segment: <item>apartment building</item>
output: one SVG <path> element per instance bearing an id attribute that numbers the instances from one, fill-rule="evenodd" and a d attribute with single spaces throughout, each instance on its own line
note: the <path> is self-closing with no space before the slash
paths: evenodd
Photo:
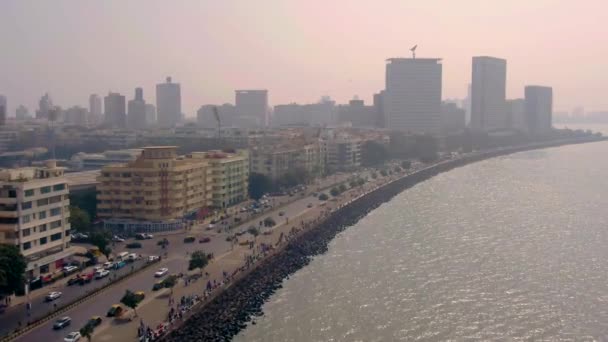
<path id="1" fill-rule="evenodd" d="M 204 161 L 208 169 L 208 180 L 210 195 L 210 206 L 216 208 L 225 208 L 241 202 L 248 198 L 249 158 L 249 154 L 247 150 L 232 150 L 228 151 L 193 152 L 185 157 L 192 160 Z"/>
<path id="2" fill-rule="evenodd" d="M 55 161 L 50 161 L 43 167 L 20 168 L 0 170 L 0 243 L 19 246 L 22 255 L 27 259 L 26 278 L 31 279 L 61 269 L 74 252 L 70 245 L 69 202 L 69 191 L 63 168 L 57 167 Z"/>
<path id="3" fill-rule="evenodd" d="M 254 173 L 262 174 L 275 181 L 286 175 L 289 171 L 293 171 L 297 169 L 305 170 L 310 176 L 318 176 L 325 173 L 325 156 L 326 152 L 324 144 L 311 144 L 301 145 L 291 144 L 280 147 L 263 145 L 251 149 L 250 156 L 250 171 Z"/>
<path id="4" fill-rule="evenodd" d="M 113 230 L 131 232 L 151 232 L 181 229 L 186 225 L 185 217 L 207 206 L 211 192 L 208 184 L 209 170 L 206 159 L 202 159 L 178 156 L 176 146 L 144 147 L 139 157 L 130 162 L 104 166 L 99 177 L 98 194 L 98 216 L 104 220 L 104 226 Z"/>
<path id="5" fill-rule="evenodd" d="M 327 141 L 326 144 L 327 153 L 326 166 L 329 172 L 344 171 L 349 171 L 360 167 L 361 163 L 361 148 L 363 143 L 362 139 L 351 137 L 337 137 Z"/>

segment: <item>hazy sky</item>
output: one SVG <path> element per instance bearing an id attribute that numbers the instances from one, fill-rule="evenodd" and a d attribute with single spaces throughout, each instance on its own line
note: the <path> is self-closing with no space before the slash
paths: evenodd
<path id="1" fill-rule="evenodd" d="M 443 57 L 443 98 L 464 97 L 471 75 L 471 56 L 489 55 L 508 59 L 508 97 L 522 97 L 524 84 L 553 85 L 556 109 L 567 109 L 580 104 L 589 109 L 608 109 L 608 53 L 606 16 L 608 3 L 604 0 L 228 0 L 0 0 L 0 93 L 8 96 L 10 114 L 22 102 L 33 112 L 41 94 L 49 91 L 55 103 L 65 107 L 75 104 L 86 105 L 90 93 L 106 95 L 109 90 L 121 92 L 131 99 L 136 86 L 143 86 L 146 101 L 154 103 L 154 85 L 169 75 L 182 84 L 183 110 L 191 117 L 201 104 L 233 102 L 234 89 L 260 88 L 269 90 L 270 104 L 314 102 L 324 94 L 344 103 L 355 94 L 369 102 L 373 93 L 383 88 L 385 58 L 409 55 L 409 47 L 419 44 L 418 57 Z"/>

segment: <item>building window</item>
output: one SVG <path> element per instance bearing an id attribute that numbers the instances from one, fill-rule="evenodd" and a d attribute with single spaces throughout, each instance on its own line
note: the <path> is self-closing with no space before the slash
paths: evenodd
<path id="1" fill-rule="evenodd" d="M 23 229 L 22 232 L 22 236 L 25 237 L 29 236 L 31 235 L 31 231 L 28 227 L 28 229 Z"/>
<path id="2" fill-rule="evenodd" d="M 49 199 L 47 198 L 43 198 L 45 199 L 41 199 L 37 200 L 37 206 L 43 206 L 48 205 L 49 201 Z"/>
<path id="3" fill-rule="evenodd" d="M 27 250 L 31 248 L 31 242 L 25 242 L 27 243 L 23 243 L 23 250 Z"/>
<path id="4" fill-rule="evenodd" d="M 44 245 L 48 242 L 48 238 L 46 237 L 42 237 L 44 238 L 40 238 L 40 245 Z"/>
<path id="5" fill-rule="evenodd" d="M 42 211 L 38 213 L 39 220 L 40 219 L 45 219 L 47 216 L 46 211 Z"/>
<path id="6" fill-rule="evenodd" d="M 65 190 L 65 184 L 57 184 L 53 186 L 53 191 L 58 191 Z"/>
<path id="7" fill-rule="evenodd" d="M 47 231 L 47 224 L 43 224 L 37 227 L 39 227 L 39 232 L 43 232 Z"/>
<path id="8" fill-rule="evenodd" d="M 50 227 L 51 229 L 55 229 L 61 227 L 62 223 L 62 221 L 60 220 L 56 221 L 50 223 Z"/>
<path id="9" fill-rule="evenodd" d="M 56 241 L 60 239 L 61 239 L 62 233 L 57 233 L 52 235 L 51 236 L 51 241 Z"/>
<path id="10" fill-rule="evenodd" d="M 29 197 L 34 195 L 34 189 L 28 189 L 27 191 L 26 189 L 24 193 L 25 197 Z"/>
<path id="11" fill-rule="evenodd" d="M 44 194 L 51 192 L 51 188 L 50 186 L 46 186 L 41 188 L 41 193 Z"/>
<path id="12" fill-rule="evenodd" d="M 42 265 L 40 268 L 40 273 L 43 274 L 48 273 L 50 269 L 49 268 L 49 264 L 45 265 Z"/>
<path id="13" fill-rule="evenodd" d="M 55 197 L 51 197 L 49 202 L 51 203 L 51 204 L 60 202 L 62 200 L 62 196 L 53 196 Z"/>
<path id="14" fill-rule="evenodd" d="M 25 202 L 21 203 L 22 210 L 24 210 L 31 209 L 32 207 L 32 203 L 31 201 L 29 202 Z"/>
<path id="15" fill-rule="evenodd" d="M 30 222 L 31 218 L 31 215 L 27 214 L 29 215 L 26 215 L 22 216 L 21 220 L 23 224 Z"/>
<path id="16" fill-rule="evenodd" d="M 50 210 L 50 216 L 53 217 L 51 216 L 56 216 L 61 214 L 61 208 L 54 208 Z"/>

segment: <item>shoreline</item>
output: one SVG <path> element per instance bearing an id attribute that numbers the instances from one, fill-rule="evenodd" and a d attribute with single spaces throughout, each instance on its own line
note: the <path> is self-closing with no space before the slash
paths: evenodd
<path id="1" fill-rule="evenodd" d="M 199 309 L 183 321 L 172 327 L 172 331 L 160 340 L 165 341 L 201 340 L 210 341 L 229 341 L 243 329 L 255 317 L 263 315 L 262 306 L 275 291 L 281 288 L 283 280 L 308 264 L 314 256 L 325 253 L 331 240 L 342 231 L 355 224 L 373 210 L 405 190 L 440 173 L 483 160 L 519 152 L 577 144 L 604 141 L 606 138 L 586 137 L 571 139 L 559 140 L 471 153 L 433 164 L 409 174 L 405 174 L 349 201 L 310 225 L 297 230 L 287 243 L 283 244 L 243 273 L 215 295 Z"/>

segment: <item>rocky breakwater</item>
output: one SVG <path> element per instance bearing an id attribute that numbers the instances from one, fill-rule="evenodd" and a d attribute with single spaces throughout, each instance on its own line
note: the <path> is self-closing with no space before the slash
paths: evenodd
<path id="1" fill-rule="evenodd" d="M 164 341 L 229 341 L 255 317 L 262 315 L 262 305 L 276 290 L 281 288 L 284 279 L 309 263 L 313 256 L 327 252 L 329 242 L 339 233 L 356 222 L 383 203 L 388 201 L 404 190 L 439 173 L 470 163 L 496 156 L 532 149 L 581 142 L 591 142 L 587 141 L 565 141 L 490 151 L 457 158 L 438 163 L 393 181 L 350 202 L 332 213 L 327 217 L 289 242 L 283 250 L 262 262 L 246 276 L 235 283 L 192 316 L 181 326 L 162 339 Z"/>

